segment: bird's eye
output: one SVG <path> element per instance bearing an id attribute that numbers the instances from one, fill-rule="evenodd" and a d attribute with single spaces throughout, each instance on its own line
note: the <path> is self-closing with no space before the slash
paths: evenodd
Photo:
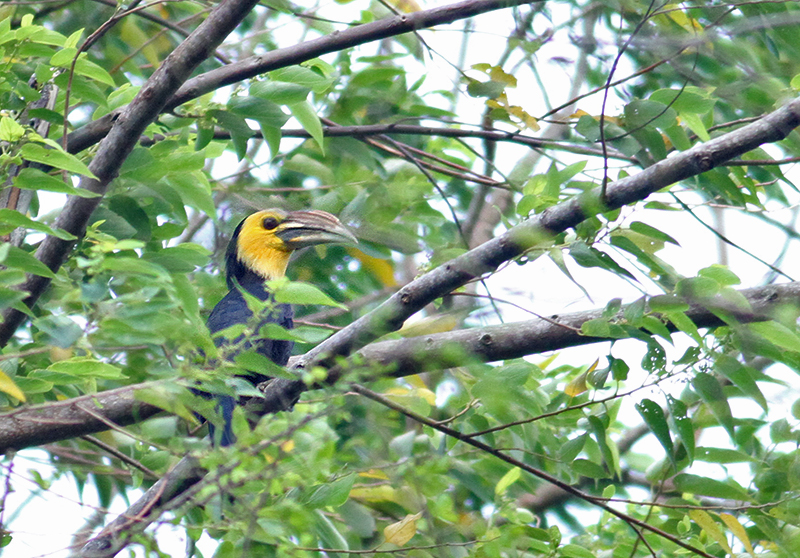
<path id="1" fill-rule="evenodd" d="M 276 228 L 279 224 L 278 220 L 274 217 L 267 217 L 262 220 L 262 225 L 265 230 L 272 230 Z"/>

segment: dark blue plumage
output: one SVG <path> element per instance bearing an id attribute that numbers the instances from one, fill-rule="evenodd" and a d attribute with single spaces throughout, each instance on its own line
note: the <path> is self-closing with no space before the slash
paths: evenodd
<path id="1" fill-rule="evenodd" d="M 261 300 L 268 300 L 272 295 L 265 287 L 264 279 L 247 269 L 239 280 L 239 286 L 234 286 L 228 293 L 214 308 L 209 317 L 207 324 L 212 336 L 217 332 L 240 323 L 250 323 L 253 316 L 240 289 L 244 289 L 252 295 Z M 292 341 L 259 338 L 243 343 L 236 352 L 252 348 L 280 366 L 284 366 L 288 361 L 293 345 Z M 293 328 L 293 310 L 289 304 L 277 304 L 261 318 L 258 324 L 257 331 L 266 323 L 275 323 L 287 329 Z M 232 396 L 216 395 L 220 411 L 225 421 L 225 426 L 220 438 L 220 444 L 226 446 L 234 443 L 235 439 L 231 430 L 232 413 L 236 402 Z M 254 385 L 269 380 L 268 376 L 253 372 L 245 377 Z M 216 346 L 241 343 L 242 337 L 230 340 L 218 335 L 214 340 Z M 209 431 L 213 441 L 215 438 L 215 428 L 209 422 Z M 235 357 L 235 353 L 227 355 L 231 360 Z"/>

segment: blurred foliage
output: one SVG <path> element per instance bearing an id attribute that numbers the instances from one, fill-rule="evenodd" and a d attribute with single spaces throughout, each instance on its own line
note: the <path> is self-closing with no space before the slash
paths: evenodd
<path id="1" fill-rule="evenodd" d="M 562 0 L 503 10 L 503 29 L 478 16 L 463 32 L 435 31 L 469 47 L 470 57 L 442 62 L 421 31 L 276 70 L 191 101 L 155 121 L 125 163 L 65 265 L 54 274 L 33 257 L 45 233 L 70 237 L 54 223 L 67 195 L 93 196 L 74 187 L 96 148 L 70 154 L 61 147 L 65 135 L 128 103 L 151 73 L 213 7 L 209 2 L 159 2 L 122 18 L 84 50 L 83 42 L 116 12 L 102 2 L 0 4 L 0 180 L 33 195 L 29 210 L 0 209 L 0 308 L 20 307 L 25 273 L 53 278 L 52 284 L 0 357 L 0 408 L 10 410 L 158 379 L 202 381 L 220 390 L 246 390 L 232 378 L 235 366 L 218 369 L 204 319 L 227 290 L 219 271 L 228 237 L 238 221 L 253 210 L 269 207 L 322 209 L 339 215 L 361 239 L 360 248 L 324 247 L 297 254 L 288 273 L 348 308 L 324 308 L 318 294 L 299 296 L 298 354 L 372 309 L 393 289 L 477 244 L 481 229 L 497 232 L 593 188 L 732 130 L 775 109 L 800 91 L 800 8 L 794 1 L 685 5 Z M 788 307 L 773 321 L 742 326 L 731 311 L 749 306 L 737 289 L 743 270 L 716 265 L 712 254 L 696 277 L 681 277 L 678 228 L 662 225 L 687 212 L 706 220 L 705 206 L 761 219 L 787 247 L 797 233 L 767 213 L 797 204 L 798 191 L 779 163 L 715 168 L 633 207 L 597 215 L 528 252 L 517 264 L 547 259 L 590 297 L 597 283 L 613 278 L 633 284 L 641 296 L 625 307 L 617 297 L 580 332 L 614 341 L 599 360 L 566 365 L 549 355 L 371 382 L 370 388 L 414 412 L 469 435 L 591 495 L 619 499 L 614 508 L 712 555 L 795 556 L 800 552 L 800 407 L 785 371 L 800 372 L 797 309 Z M 214 412 L 173 381 L 143 391 L 141 397 L 174 413 L 129 428 L 135 438 L 113 432 L 100 438 L 159 475 L 188 451 L 198 452 L 215 477 L 174 520 L 193 542 L 205 533 L 218 542 L 214 556 L 311 556 L 369 549 L 416 557 L 588 557 L 675 556 L 687 551 L 651 532 L 638 536 L 628 523 L 581 500 L 542 497 L 546 484 L 517 467 L 339 387 L 307 394 L 292 412 L 264 418 L 253 430 L 237 410 L 237 447 L 211 450 L 191 411 Z M 339 28 L 421 8 L 413 3 L 342 2 L 332 10 L 283 2 L 260 5 L 198 73 L 323 35 Z M 44 491 L 63 475 L 96 488 L 102 507 L 153 482 L 141 469 L 104 454 L 86 440 L 68 440 L 48 448 L 51 466 L 29 473 Z M 545 152 L 478 138 L 458 139 L 429 133 L 322 137 L 330 122 L 340 126 L 411 125 L 469 130 L 492 128 L 536 138 L 541 127 L 557 141 Z M 425 312 L 454 311 L 464 328 L 499 321 L 503 300 L 452 296 Z M 798 135 L 746 155 L 749 161 L 800 156 Z M 691 304 L 711 306 L 727 326 L 700 331 L 686 314 Z M 535 313 L 533 281 L 515 286 L 517 304 Z M 53 108 L 32 108 L 47 82 L 59 87 Z M 480 47 L 485 33 L 505 36 L 501 55 Z M 639 435 L 630 421 L 646 424 L 648 450 L 631 450 Z M 154 557 L 162 540 L 150 535 L 139 541 Z M 573 103 L 565 93 L 571 87 L 596 93 Z M 776 257 L 767 249 L 749 253 L 751 264 Z M 784 262 L 785 247 L 765 281 L 775 280 Z M 0 543 L 14 552 L 14 522 Z M 35 120 L 51 124 L 46 138 L 35 130 Z M 440 86 L 443 68 L 452 73 L 449 90 Z M 27 231 L 18 245 L 9 236 L 20 227 Z M 602 88 L 609 83 L 610 99 L 602 105 Z M 564 70 L 575 83 L 557 84 Z"/>

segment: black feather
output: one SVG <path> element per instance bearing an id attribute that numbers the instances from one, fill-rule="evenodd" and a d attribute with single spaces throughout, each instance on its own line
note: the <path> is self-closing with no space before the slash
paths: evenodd
<path id="1" fill-rule="evenodd" d="M 207 324 L 212 336 L 216 333 L 237 324 L 253 324 L 253 313 L 248 306 L 242 290 L 263 301 L 272 300 L 272 293 L 265 287 L 265 279 L 251 270 L 246 264 L 239 259 L 237 252 L 238 237 L 244 220 L 235 230 L 226 252 L 226 269 L 227 283 L 230 290 L 211 312 Z M 260 337 L 254 340 L 245 342 L 232 354 L 227 355 L 231 361 L 238 352 L 253 349 L 280 366 L 286 365 L 293 347 L 293 341 L 270 339 Z M 293 328 L 293 310 L 289 304 L 273 304 L 260 318 L 255 329 L 257 333 L 266 323 L 275 323 L 287 329 Z M 233 397 L 224 395 L 214 395 L 225 424 L 218 443 L 225 446 L 235 443 L 231 422 L 236 402 Z M 245 376 L 254 386 L 269 379 L 271 377 L 252 371 Z M 214 338 L 215 346 L 242 343 L 243 335 L 231 340 L 221 336 Z M 212 440 L 216 443 L 214 426 L 209 423 L 209 430 Z"/>

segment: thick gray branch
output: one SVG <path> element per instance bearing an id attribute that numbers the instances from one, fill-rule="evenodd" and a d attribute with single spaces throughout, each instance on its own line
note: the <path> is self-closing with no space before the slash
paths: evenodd
<path id="1" fill-rule="evenodd" d="M 497 269 L 500 265 L 521 255 L 535 246 L 547 243 L 552 236 L 575 226 L 590 216 L 645 199 L 651 194 L 686 178 L 700 174 L 763 144 L 781 140 L 800 124 L 800 99 L 796 99 L 758 121 L 663 160 L 633 176 L 620 180 L 608 186 L 605 200 L 601 199 L 599 188 L 559 204 L 511 229 L 505 233 L 446 263 L 406 285 L 379 307 L 351 324 L 310 351 L 296 363 L 295 368 L 315 366 L 332 367 L 337 357 L 350 354 L 383 335 L 400 328 L 405 320 L 428 304 L 473 280 Z"/>
<path id="2" fill-rule="evenodd" d="M 135 391 L 147 388 L 151 384 L 139 384 L 42 405 L 25 407 L 0 415 L 0 453 L 27 448 L 107 430 L 110 424 L 124 426 L 142 421 L 162 410 L 135 399 Z"/>
<path id="3" fill-rule="evenodd" d="M 583 322 L 601 317 L 601 309 L 519 322 L 374 343 L 359 351 L 356 359 L 361 367 L 375 370 L 376 375 L 389 374 L 403 376 L 478 362 L 492 362 L 610 340 L 582 335 L 578 332 Z M 53 442 L 108 429 L 109 421 L 121 426 L 141 421 L 159 412 L 158 408 L 134 399 L 134 391 L 148 388 L 153 383 L 126 387 L 64 401 L 20 409 L 0 416 L 0 453 Z M 715 312 L 724 311 L 742 323 L 764 320 L 786 305 L 800 306 L 800 282 L 741 290 L 751 305 L 750 312 L 726 308 L 723 303 L 709 303 L 710 308 L 694 305 L 687 314 L 698 327 L 705 328 L 725 325 Z M 273 390 L 274 382 L 266 388 L 266 400 L 254 399 L 249 409 L 264 414 L 284 409 L 302 393 L 306 384 L 290 383 L 292 387 L 299 386 L 295 391 Z M 330 370 L 329 383 L 334 382 L 343 371 L 336 366 Z M 303 357 L 293 357 L 293 363 Z"/>

